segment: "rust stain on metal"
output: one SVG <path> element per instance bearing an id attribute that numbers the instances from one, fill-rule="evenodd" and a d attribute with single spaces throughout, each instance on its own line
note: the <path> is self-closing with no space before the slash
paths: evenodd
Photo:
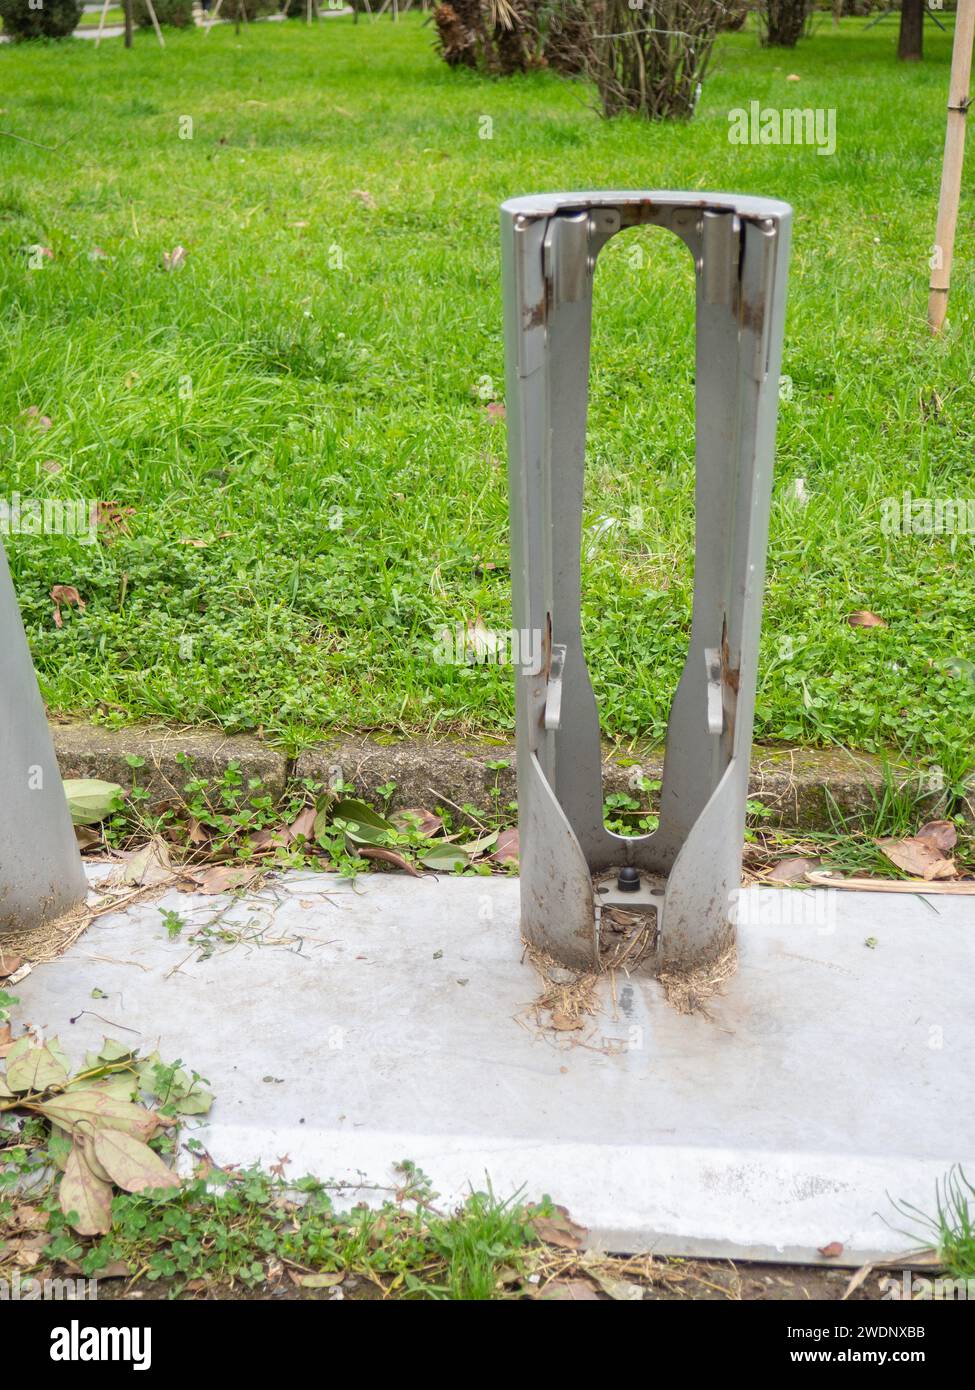
<path id="1" fill-rule="evenodd" d="M 546 613 L 546 625 L 543 637 L 542 672 L 547 683 L 551 673 L 553 638 L 553 628 L 551 611 Z"/>
<path id="2" fill-rule="evenodd" d="M 531 329 L 544 326 L 546 319 L 546 302 L 544 297 L 539 303 L 525 311 L 525 321 L 524 325 L 525 329 Z"/>
<path id="3" fill-rule="evenodd" d="M 740 675 L 740 668 L 731 668 L 730 659 L 730 652 L 727 634 L 727 623 L 725 619 L 722 633 L 721 654 L 721 677 L 722 683 L 733 691 L 737 695 L 739 689 Z"/>
<path id="4" fill-rule="evenodd" d="M 741 301 L 740 318 L 741 326 L 752 331 L 757 335 L 763 331 L 766 308 L 764 296 L 753 303 L 743 297 Z"/>

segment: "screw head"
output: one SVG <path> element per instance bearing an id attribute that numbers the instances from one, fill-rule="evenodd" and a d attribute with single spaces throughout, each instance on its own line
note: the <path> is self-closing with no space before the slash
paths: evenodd
<path id="1" fill-rule="evenodd" d="M 634 866 L 625 866 L 619 872 L 617 880 L 617 889 L 622 892 L 639 892 L 641 883 L 639 871 Z"/>

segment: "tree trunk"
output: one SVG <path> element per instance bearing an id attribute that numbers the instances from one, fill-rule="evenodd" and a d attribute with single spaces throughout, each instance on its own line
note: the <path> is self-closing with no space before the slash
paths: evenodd
<path id="1" fill-rule="evenodd" d="M 898 59 L 905 61 L 920 61 L 923 53 L 923 32 L 925 0 L 902 0 L 902 5 L 898 49 Z"/>
<path id="2" fill-rule="evenodd" d="M 764 6 L 761 14 L 765 27 L 765 43 L 770 46 L 794 47 L 804 31 L 811 0 L 764 0 Z"/>

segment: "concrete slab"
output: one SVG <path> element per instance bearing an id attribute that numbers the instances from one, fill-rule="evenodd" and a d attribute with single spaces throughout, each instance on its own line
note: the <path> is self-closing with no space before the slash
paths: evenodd
<path id="1" fill-rule="evenodd" d="M 679 1015 L 666 1003 L 657 982 L 616 977 L 616 1002 L 603 981 L 601 1012 L 581 1034 L 538 1029 L 531 1008 L 539 980 L 520 952 L 516 880 L 368 876 L 354 886 L 325 875 L 290 875 L 238 902 L 177 893 L 97 921 L 65 958 L 35 970 L 18 988 L 20 1016 L 61 1039 L 76 1058 L 105 1032 L 186 1062 L 209 1079 L 218 1097 L 212 1115 L 196 1134 L 219 1163 L 268 1164 L 290 1154 L 289 1172 L 364 1184 L 394 1184 L 393 1164 L 411 1158 L 449 1201 L 489 1178 L 497 1193 L 551 1194 L 605 1249 L 817 1261 L 816 1248 L 842 1241 L 845 1263 L 898 1252 L 911 1244 L 889 1197 L 932 1210 L 936 1182 L 954 1162 L 975 1173 L 975 1124 L 970 1061 L 975 1043 L 975 906 L 971 899 L 753 889 L 743 896 L 739 971 L 705 1017 Z M 237 945 L 211 938 L 213 954 L 202 960 L 189 934 L 207 922 L 244 931 Z M 161 921 L 168 908 L 188 922 L 179 939 L 169 939 Z"/>

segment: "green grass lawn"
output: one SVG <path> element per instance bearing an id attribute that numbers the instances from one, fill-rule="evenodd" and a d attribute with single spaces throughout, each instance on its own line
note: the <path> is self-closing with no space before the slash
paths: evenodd
<path id="1" fill-rule="evenodd" d="M 794 52 L 762 51 L 750 33 L 723 38 L 691 126 L 600 120 L 585 89 L 544 73 L 500 82 L 446 69 L 431 51 L 432 32 L 414 16 L 400 23 L 257 24 L 242 30 L 139 35 L 134 50 L 77 42 L 0 48 L 0 127 L 37 143 L 0 139 L 0 496 L 97 498 L 130 509 L 127 535 L 107 526 L 96 546 L 57 536 L 5 538 L 44 693 L 51 707 L 123 720 L 144 717 L 262 730 L 292 749 L 330 729 L 507 730 L 514 720 L 510 673 L 436 665 L 430 654 L 437 629 L 480 617 L 489 628 L 510 626 L 504 426 L 484 406 L 504 396 L 497 207 L 507 195 L 572 187 L 719 188 L 789 199 L 797 212 L 784 369 L 793 385 L 782 405 L 757 721 L 759 738 L 893 749 L 952 768 L 967 759 L 975 731 L 975 571 L 971 536 L 885 535 L 882 499 L 974 497 L 975 150 L 970 151 L 948 332 L 937 344 L 925 332 L 926 283 L 942 152 L 950 39 L 929 26 L 922 66 L 895 63 L 896 25 L 827 24 Z M 692 271 L 677 239 L 647 230 L 616 239 L 602 255 L 597 282 L 587 493 L 586 642 L 607 733 L 660 737 L 687 644 L 692 586 L 693 488 Z M 728 110 L 755 99 L 768 106 L 836 107 L 838 150 L 729 144 Z M 87 605 L 53 624 L 53 584 L 75 585 Z M 846 615 L 865 608 L 883 616 L 887 629 L 853 630 Z M 180 245 L 186 263 L 166 272 L 162 256 Z M 620 524 L 597 544 L 606 517 Z"/>

